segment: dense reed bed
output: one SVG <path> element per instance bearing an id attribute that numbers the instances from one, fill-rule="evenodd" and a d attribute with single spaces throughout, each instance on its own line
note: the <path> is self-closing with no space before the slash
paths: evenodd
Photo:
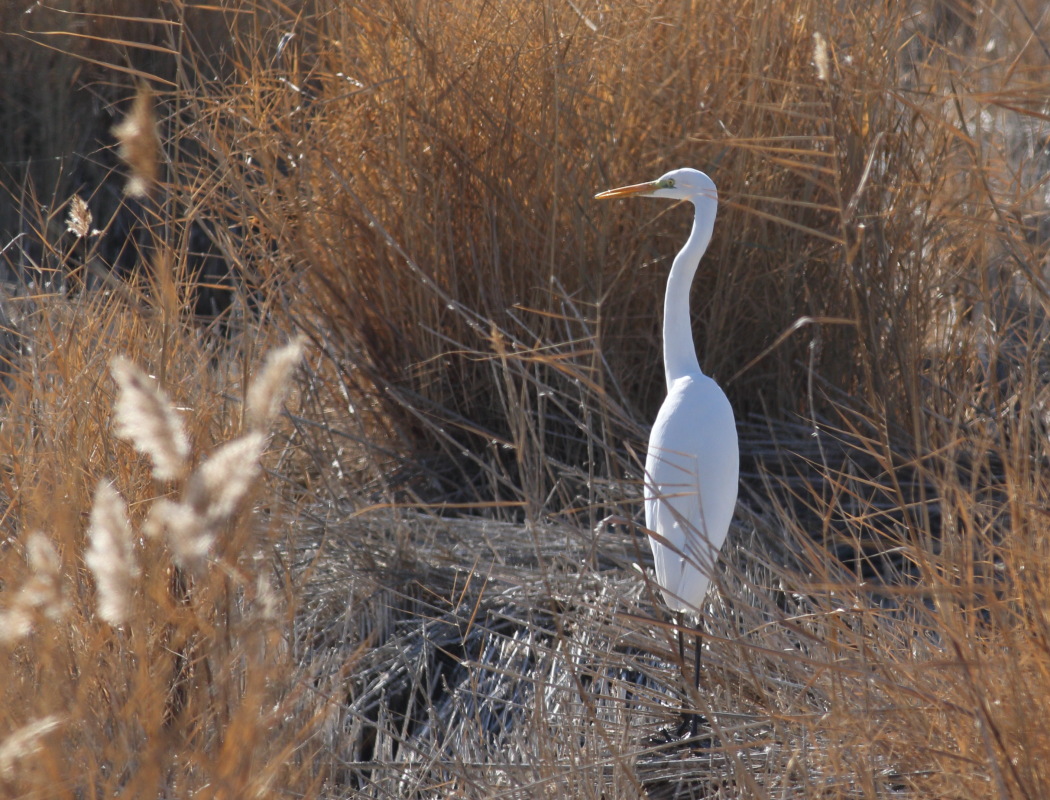
<path id="1" fill-rule="evenodd" d="M 588 797 L 1041 797 L 1050 783 L 1046 697 L 1050 697 L 1046 283 L 1050 20 L 1039 2 L 935 0 L 915 4 L 665 0 L 656 3 L 450 2 L 158 4 L 147 16 L 114 0 L 87 11 L 71 5 L 0 11 L 9 80 L 3 235 L 0 611 L 0 791 L 9 796 Z M 688 165 L 710 172 L 722 198 L 716 234 L 694 286 L 694 328 L 701 364 L 725 386 L 740 419 L 744 484 L 736 522 L 707 607 L 702 686 L 694 693 L 649 574 L 645 539 L 629 526 L 595 527 L 606 514 L 638 515 L 639 452 L 662 391 L 658 313 L 665 275 L 688 221 L 683 209 L 591 202 L 594 192 Z M 683 707 L 706 715 L 701 748 L 674 737 Z M 35 129 L 26 123 L 28 76 L 48 67 Z"/>

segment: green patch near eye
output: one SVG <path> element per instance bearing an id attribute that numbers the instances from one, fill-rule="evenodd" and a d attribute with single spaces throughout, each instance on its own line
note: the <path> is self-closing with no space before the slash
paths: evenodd
<path id="1" fill-rule="evenodd" d="M 660 188 L 667 189 L 674 188 L 675 184 L 674 179 L 667 178 L 660 182 Z"/>

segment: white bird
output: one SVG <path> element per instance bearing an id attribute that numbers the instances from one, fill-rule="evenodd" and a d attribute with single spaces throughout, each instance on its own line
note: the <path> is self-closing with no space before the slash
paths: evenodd
<path id="1" fill-rule="evenodd" d="M 667 283 L 664 305 L 663 348 L 667 393 L 650 434 L 644 478 L 645 518 L 656 567 L 656 580 L 671 611 L 698 614 L 710 584 L 710 571 L 728 532 L 738 495 L 739 453 L 734 414 L 727 397 L 715 381 L 701 372 L 692 337 L 689 297 L 691 283 L 712 236 L 717 207 L 717 188 L 707 174 L 685 167 L 665 174 L 655 181 L 609 190 L 595 196 L 599 199 L 641 196 L 690 201 L 696 211 L 690 236 L 674 260 Z M 699 640 L 697 636 L 696 666 L 698 682 Z"/>

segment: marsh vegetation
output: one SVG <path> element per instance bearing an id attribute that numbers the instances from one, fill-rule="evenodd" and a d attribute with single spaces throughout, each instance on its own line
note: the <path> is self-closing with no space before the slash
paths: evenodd
<path id="1" fill-rule="evenodd" d="M 0 793 L 20 797 L 958 797 L 1041 798 L 1050 786 L 1050 446 L 1047 259 L 1050 156 L 1050 15 L 1034 0 L 618 2 L 281 2 L 157 3 L 148 16 L 131 0 L 43 5 L 25 1 L 0 10 L 5 75 L 2 234 L 3 392 L 0 433 Z M 630 526 L 594 531 L 605 515 L 640 516 L 640 455 L 663 390 L 658 315 L 666 271 L 689 222 L 684 209 L 592 202 L 597 190 L 653 178 L 675 166 L 703 167 L 720 186 L 720 218 L 694 287 L 694 331 L 701 365 L 725 387 L 739 418 L 743 462 L 740 506 L 707 607 L 703 682 L 687 692 L 672 625 L 651 584 L 646 540 Z M 706 715 L 705 747 L 695 751 L 668 740 L 684 704 Z"/>

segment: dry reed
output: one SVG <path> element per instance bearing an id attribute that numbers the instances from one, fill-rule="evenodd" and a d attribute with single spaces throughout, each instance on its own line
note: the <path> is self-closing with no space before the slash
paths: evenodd
<path id="1" fill-rule="evenodd" d="M 83 261 L 101 275 L 110 223 L 85 241 L 92 222 L 71 203 L 73 247 L 59 245 L 63 224 L 23 183 L 14 190 L 38 248 L 4 250 L 23 282 L 0 450 L 6 548 L 0 561 L 3 643 L 12 678 L 0 691 L 0 787 L 6 794 L 288 794 L 335 797 L 1037 797 L 1046 794 L 1048 663 L 1046 212 L 1046 17 L 1034 1 L 907 4 L 665 0 L 652 4 L 418 3 L 259 5 L 231 0 L 229 50 L 213 58 L 187 16 L 156 24 L 132 55 L 158 51 L 179 69 L 153 70 L 162 153 L 138 259 L 147 277 L 68 297 L 39 291 Z M 607 510 L 635 511 L 638 448 L 661 392 L 657 311 L 667 263 L 684 234 L 683 211 L 595 205 L 594 191 L 687 164 L 709 170 L 725 203 L 696 285 L 696 330 L 702 364 L 726 386 L 742 420 L 745 495 L 708 611 L 702 690 L 687 689 L 670 625 L 647 577 L 645 540 L 629 529 L 590 533 Z M 225 343 L 189 320 L 191 230 L 206 220 L 214 246 L 257 293 L 230 315 Z M 311 349 L 294 394 L 285 394 L 302 344 L 273 353 L 254 381 L 255 321 L 304 333 Z M 670 737 L 685 706 L 705 713 L 704 747 L 692 752 Z M 106 369 L 118 351 L 116 418 Z M 291 396 L 295 416 L 276 413 Z"/>

